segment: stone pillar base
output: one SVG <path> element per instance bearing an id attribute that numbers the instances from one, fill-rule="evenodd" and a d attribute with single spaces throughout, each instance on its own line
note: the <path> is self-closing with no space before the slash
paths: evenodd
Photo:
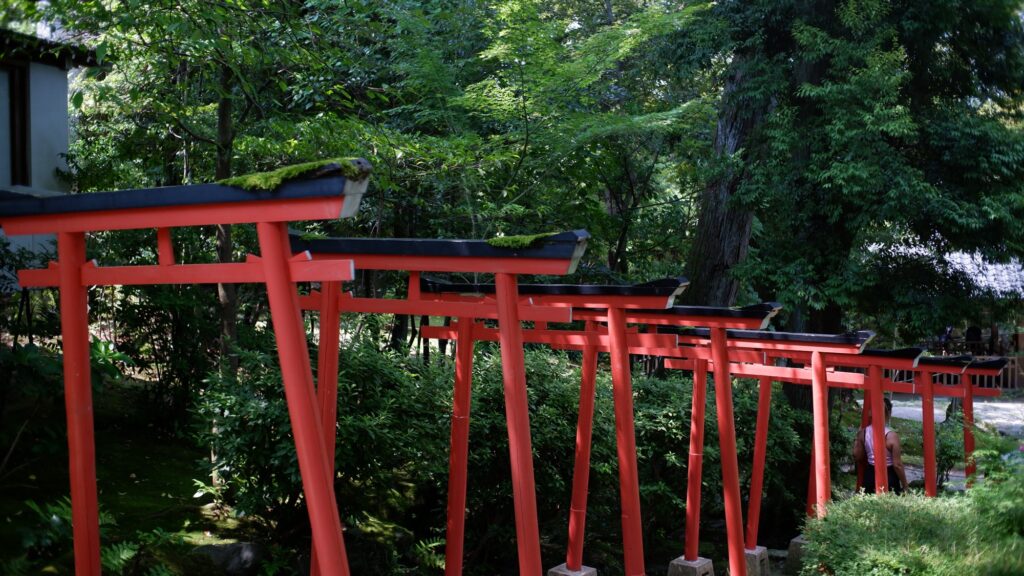
<path id="1" fill-rule="evenodd" d="M 808 543 L 803 534 L 801 534 L 791 540 L 789 545 L 787 557 L 784 570 L 785 574 L 790 575 L 794 575 L 798 574 L 802 566 L 803 561 L 802 559 L 805 545 Z"/>
<path id="2" fill-rule="evenodd" d="M 668 576 L 714 576 L 714 570 L 712 560 L 700 557 L 693 561 L 688 561 L 682 556 L 673 560 L 670 564 L 668 570 Z"/>
<path id="3" fill-rule="evenodd" d="M 748 549 L 744 549 L 747 569 L 747 576 L 770 576 L 769 560 L 767 548 L 761 546 L 757 546 L 752 550 Z"/>
<path id="4" fill-rule="evenodd" d="M 547 576 L 597 576 L 598 573 L 596 569 L 588 566 L 582 565 L 580 571 L 569 570 L 564 563 L 548 570 Z"/>

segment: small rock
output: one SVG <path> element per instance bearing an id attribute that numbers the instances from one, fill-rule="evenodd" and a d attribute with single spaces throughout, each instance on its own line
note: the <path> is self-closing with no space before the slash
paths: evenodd
<path id="1" fill-rule="evenodd" d="M 228 576 L 252 576 L 258 573 L 263 554 L 262 549 L 256 544 L 248 542 L 237 542 L 239 543 L 208 545 L 200 546 L 194 549 L 191 553 L 206 556 Z"/>

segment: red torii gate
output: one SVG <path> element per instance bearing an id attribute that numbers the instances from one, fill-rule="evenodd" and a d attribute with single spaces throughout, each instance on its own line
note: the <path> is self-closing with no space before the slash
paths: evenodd
<path id="1" fill-rule="evenodd" d="M 999 396 L 999 390 L 984 388 L 964 383 L 963 378 L 998 375 L 1006 364 L 1006 358 L 979 360 L 969 356 L 951 357 L 932 357 L 918 356 L 916 366 L 897 367 L 899 360 L 887 361 L 885 368 L 894 371 L 911 372 L 915 374 L 913 383 L 894 381 L 891 377 L 885 378 L 879 370 L 876 376 L 884 391 L 922 395 L 926 485 L 926 494 L 934 496 L 936 492 L 933 397 L 937 396 L 964 397 L 965 427 L 965 456 L 969 467 L 971 463 L 969 456 L 973 449 L 973 396 Z M 747 349 L 755 350 L 780 349 L 777 345 L 767 344 L 766 339 L 819 345 L 823 341 L 847 338 L 854 335 L 826 335 L 771 332 L 757 332 L 729 331 L 730 341 L 738 350 Z M 852 373 L 828 372 L 828 385 L 833 387 L 864 388 L 865 400 L 862 425 L 868 424 L 868 402 L 872 402 L 871 389 L 877 387 L 869 368 L 866 382 L 869 388 Z M 811 380 L 806 373 L 789 371 L 800 369 L 785 368 L 786 372 L 775 370 L 776 380 L 794 383 L 809 384 Z M 680 342 L 688 344 L 707 345 L 707 336 L 691 330 L 689 334 L 680 334 Z M 960 375 L 962 381 L 956 385 L 934 385 L 933 377 L 938 374 Z M 811 360 L 805 349 L 802 353 L 779 353 L 773 354 L 805 365 Z M 857 366 L 862 360 L 845 364 L 840 360 L 842 354 L 853 354 L 857 352 L 836 350 L 835 366 Z M 869 356 L 894 355 L 894 351 L 870 351 L 863 354 Z M 901 352 L 895 351 L 896 356 L 913 354 L 918 349 L 909 349 Z M 887 479 L 880 487 L 887 488 Z M 746 369 L 749 376 L 757 374 Z"/>
<path id="2" fill-rule="evenodd" d="M 57 260 L 44 269 L 18 271 L 22 287 L 55 287 L 59 289 L 70 469 L 74 557 L 77 576 L 98 576 L 101 572 L 94 433 L 90 377 L 87 286 L 118 285 L 258 282 L 266 285 L 288 407 L 312 529 L 321 545 L 320 568 L 327 574 L 345 563 L 345 552 L 330 470 L 326 467 L 325 452 L 313 390 L 311 369 L 294 285 L 301 281 L 342 281 L 353 277 L 352 262 L 312 263 L 307 254 L 291 255 L 286 228 L 287 221 L 332 219 L 354 215 L 367 185 L 371 165 L 359 158 L 349 166 L 329 164 L 268 191 L 248 191 L 218 183 L 39 198 L 10 192 L 0 193 L 0 225 L 7 235 L 57 234 Z M 241 263 L 176 264 L 171 233 L 172 227 L 256 223 L 261 253 Z M 86 259 L 85 234 L 90 232 L 156 228 L 158 259 L 157 265 L 102 267 Z"/>
<path id="3" fill-rule="evenodd" d="M 582 565 L 583 532 L 585 517 L 593 404 L 593 393 L 597 351 L 603 351 L 606 337 L 610 353 L 614 348 L 614 309 L 589 305 L 581 299 L 567 298 L 575 291 L 614 291 L 616 296 L 627 294 L 628 287 L 566 286 L 538 286 L 530 286 L 530 294 L 547 294 L 545 303 L 561 303 L 574 306 L 574 318 L 588 320 L 586 331 L 554 331 L 543 328 L 523 331 L 526 341 L 542 342 L 558 348 L 584 350 L 583 370 L 572 503 L 570 507 L 569 545 L 566 563 L 550 570 L 549 574 L 594 573 L 593 569 Z M 625 310 L 619 328 L 624 335 L 626 323 L 712 326 L 724 336 L 726 328 L 762 328 L 779 309 L 778 304 L 770 303 L 738 309 L 695 306 L 677 306 L 669 309 Z M 723 478 L 735 477 L 735 491 L 725 490 L 726 508 L 736 512 L 730 532 L 730 565 L 736 574 L 746 566 L 742 544 L 742 519 L 732 414 L 731 388 L 723 391 L 718 383 L 729 381 L 727 373 L 715 373 L 721 434 L 723 441 Z M 699 472 L 702 462 L 701 447 L 695 450 L 691 444 L 690 475 L 697 473 L 698 481 L 690 484 L 687 508 L 688 546 L 692 538 L 692 561 L 696 561 L 696 547 L 699 519 Z M 628 376 L 628 353 L 647 354 L 660 350 L 671 351 L 677 349 L 673 344 L 654 334 L 632 334 L 630 343 L 618 352 L 625 355 Z M 690 440 L 703 447 L 703 391 L 706 386 L 706 369 L 702 385 L 695 384 L 694 406 L 699 408 L 701 417 Z M 486 292 L 492 289 L 486 285 L 440 285 L 432 290 L 452 292 Z M 433 327 L 423 333 L 425 337 L 456 338 L 461 336 L 451 329 Z M 643 559 L 642 549 L 630 556 L 624 519 L 624 546 L 627 558 Z M 473 332 L 477 339 L 492 339 L 494 334 L 485 329 Z M 608 335 L 598 334 L 596 321 L 608 321 Z M 638 496 L 638 486 L 621 484 L 620 488 Z M 613 387 L 622 374 L 615 371 L 615 356 L 613 351 Z M 620 422 L 620 398 L 616 396 L 616 423 Z M 732 467 L 727 463 L 731 439 Z M 627 573 L 632 573 L 627 560 Z M 635 451 L 631 459 L 635 467 Z M 631 402 L 627 412 L 632 415 Z M 727 361 L 720 366 L 728 368 Z"/>
<path id="4" fill-rule="evenodd" d="M 830 385 L 837 387 L 864 387 L 863 375 L 827 371 L 831 365 L 866 369 L 868 373 L 866 384 L 868 390 L 878 390 L 878 394 L 872 394 L 871 398 L 881 405 L 882 369 L 901 370 L 913 369 L 922 351 L 918 348 L 892 351 L 871 350 L 858 353 L 845 353 L 816 349 L 815 342 L 808 342 L 805 335 L 789 335 L 790 342 L 799 342 L 803 336 L 804 350 L 794 350 L 792 344 L 783 347 L 773 346 L 772 341 L 787 337 L 775 332 L 766 332 L 742 334 L 733 332 L 732 336 L 737 349 L 732 358 L 739 360 L 744 348 L 757 350 L 753 357 L 748 357 L 745 364 L 736 364 L 732 373 L 743 376 L 762 377 L 800 383 L 808 383 L 796 369 L 763 365 L 764 358 L 757 358 L 758 354 L 769 347 L 772 356 L 785 358 L 809 365 L 814 421 L 814 442 L 812 448 L 814 466 L 815 506 L 819 517 L 823 515 L 831 493 L 830 467 L 828 454 L 827 389 Z M 881 456 L 881 463 L 876 459 L 876 472 L 880 464 L 883 477 L 885 469 L 884 448 L 884 416 L 880 406 L 872 411 L 875 428 L 876 456 Z M 700 347 L 683 348 L 682 357 L 699 358 L 707 355 Z M 687 369 L 686 362 L 668 360 L 665 367 Z M 887 480 L 876 477 L 879 489 L 887 489 Z M 680 338 L 694 344 L 700 344 L 699 338 Z"/>
<path id="5" fill-rule="evenodd" d="M 520 320 L 570 322 L 572 311 L 563 307 L 531 306 L 528 298 L 519 298 L 518 274 L 562 275 L 574 272 L 590 234 L 580 230 L 541 238 L 533 245 L 520 248 L 499 248 L 481 240 L 372 239 L 338 238 L 307 240 L 292 236 L 293 249 L 310 251 L 315 261 L 352 260 L 359 269 L 409 271 L 409 287 L 407 299 L 355 298 L 341 292 L 340 282 L 323 284 L 322 292 L 302 298 L 303 308 L 321 311 L 318 387 L 326 443 L 331 449 L 328 455 L 333 470 L 338 364 L 338 317 L 340 312 L 385 313 L 457 317 L 460 325 L 470 329 L 473 317 L 498 319 L 516 523 L 519 570 L 521 574 L 540 574 L 541 558 Z M 446 573 L 461 574 L 465 500 L 470 382 L 472 375 L 472 339 L 469 345 L 457 349 L 454 405 L 453 409 L 446 556 Z M 455 302 L 442 302 L 421 293 L 420 272 L 494 273 L 497 285 L 495 298 L 465 298 Z"/>
<path id="6" fill-rule="evenodd" d="M 534 284 L 521 286 L 521 296 L 539 304 L 576 310 L 584 307 L 607 319 L 609 328 L 606 343 L 611 360 L 615 417 L 617 455 L 619 466 L 621 515 L 624 563 L 627 574 L 644 575 L 642 531 L 629 354 L 629 338 L 626 328 L 626 317 L 637 309 L 671 306 L 674 299 L 688 284 L 684 278 L 667 278 L 662 280 L 631 286 Z M 423 289 L 443 301 L 461 301 L 468 294 L 488 295 L 495 292 L 495 286 L 487 284 L 457 284 L 437 282 L 424 282 Z M 577 433 L 578 447 L 585 446 L 588 464 L 594 389 L 592 376 L 587 387 L 582 387 L 580 420 Z M 585 483 L 582 492 L 574 485 L 574 492 L 583 502 L 574 501 L 570 521 L 570 534 L 579 533 L 577 541 L 581 551 L 586 498 Z M 593 342 L 592 358 L 585 358 L 588 374 L 596 370 L 596 351 L 601 342 Z M 432 328 L 421 333 L 426 337 L 439 337 L 445 334 Z M 552 569 L 549 573 L 570 573 L 574 571 L 563 566 Z M 462 337 L 449 331 L 446 337 Z M 464 334 L 471 342 L 473 334 Z M 590 336 L 583 335 L 585 342 Z M 557 338 L 557 333 L 548 335 Z"/>
<path id="7" fill-rule="evenodd" d="M 806 364 L 811 360 L 809 352 L 825 342 L 840 343 L 847 341 L 854 346 L 845 353 L 836 349 L 825 355 L 830 365 L 867 367 L 868 375 L 851 372 L 827 372 L 824 379 L 826 386 L 864 389 L 866 397 L 877 398 L 880 405 L 882 391 L 914 393 L 920 385 L 926 414 L 924 418 L 926 465 L 926 494 L 935 496 L 934 426 L 931 399 L 936 395 L 964 397 L 968 406 L 973 395 L 998 396 L 998 390 L 977 388 L 971 385 L 933 386 L 932 377 L 933 373 L 962 373 L 967 376 L 998 375 L 1006 359 L 979 362 L 967 357 L 953 358 L 917 358 L 916 368 L 910 357 L 921 352 L 917 349 L 898 351 L 858 351 L 872 336 L 867 332 L 837 336 L 748 331 L 729 331 L 731 357 L 745 356 L 746 366 L 733 368 L 734 373 L 758 377 L 761 390 L 748 517 L 747 548 L 752 549 L 756 540 L 764 462 L 764 447 L 767 432 L 768 402 L 766 394 L 772 380 L 803 384 L 815 384 L 815 369 L 811 368 L 795 368 L 758 365 L 759 361 L 767 364 L 768 356 L 759 359 L 760 353 L 771 351 L 769 356 L 785 358 Z M 817 457 L 812 448 L 812 470 L 809 478 L 808 515 L 813 514 L 814 505 L 830 487 L 826 485 L 823 490 L 816 490 Z M 917 374 L 913 385 L 881 377 L 882 365 L 891 370 L 911 370 Z M 707 345 L 707 331 L 690 330 L 680 334 L 680 342 L 691 345 Z M 876 473 L 876 490 L 887 489 L 887 478 L 879 478 Z M 667 361 L 667 367 L 687 368 L 689 362 Z M 965 425 L 965 438 L 971 434 L 970 427 Z M 884 461 L 883 455 L 878 453 L 875 462 Z M 865 401 L 864 423 L 868 414 Z M 872 414 L 881 414 L 879 406 Z M 881 444 L 876 444 L 876 452 L 880 452 Z M 782 346 L 771 341 L 783 341 Z M 844 354 L 850 357 L 843 361 Z"/>
<path id="8" fill-rule="evenodd" d="M 975 396 L 1000 396 L 1000 389 L 981 388 L 972 383 L 973 377 L 988 376 L 998 376 L 1008 363 L 1006 358 L 982 360 L 969 356 L 920 358 L 911 391 L 922 396 L 922 423 L 924 443 L 925 491 L 927 496 L 937 496 L 937 473 L 935 439 L 934 406 L 934 397 L 939 395 L 946 396 L 962 397 L 964 418 L 963 427 L 965 460 L 967 477 L 973 475 L 975 470 L 972 454 L 974 450 L 974 438 L 973 431 L 974 421 L 973 400 Z M 959 375 L 959 385 L 935 385 L 934 377 L 941 374 L 950 375 Z"/>

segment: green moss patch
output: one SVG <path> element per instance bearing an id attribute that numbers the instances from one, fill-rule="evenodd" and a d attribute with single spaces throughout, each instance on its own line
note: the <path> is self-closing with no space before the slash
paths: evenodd
<path id="1" fill-rule="evenodd" d="M 521 249 L 533 247 L 538 245 L 548 238 L 555 235 L 557 233 L 550 232 L 539 234 L 495 237 L 485 240 L 489 245 L 497 248 L 514 249 Z"/>
<path id="2" fill-rule="evenodd" d="M 339 167 L 341 174 L 350 179 L 357 180 L 366 178 L 369 174 L 369 169 L 363 166 L 365 162 L 357 163 L 351 158 L 334 158 L 286 166 L 271 171 L 246 174 L 225 179 L 218 181 L 219 184 L 241 188 L 252 191 L 263 190 L 274 190 L 286 181 L 310 175 L 326 167 L 335 165 Z"/>

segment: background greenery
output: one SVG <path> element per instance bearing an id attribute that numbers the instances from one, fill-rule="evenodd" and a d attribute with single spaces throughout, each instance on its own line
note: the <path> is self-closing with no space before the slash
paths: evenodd
<path id="1" fill-rule="evenodd" d="M 369 190 L 355 219 L 295 225 L 312 233 L 374 237 L 469 237 L 587 228 L 594 237 L 572 282 L 631 282 L 687 272 L 693 303 L 726 305 L 772 299 L 785 303 L 778 328 L 827 332 L 873 328 L 884 345 L 915 344 L 951 325 L 1019 323 L 1020 299 L 981 290 L 942 258 L 960 249 L 1002 261 L 1023 255 L 1024 182 L 1024 31 L 1019 0 L 801 0 L 730 2 L 374 0 L 50 0 L 8 0 L 0 11 L 0 25 L 24 31 L 49 26 L 95 50 L 99 64 L 74 78 L 70 100 L 74 133 L 65 176 L 74 193 L 208 181 L 291 163 L 340 156 L 366 156 L 375 166 Z M 105 526 L 108 569 L 128 573 L 197 573 L 205 568 L 174 563 L 184 549 L 219 535 L 271 542 L 270 571 L 298 571 L 309 542 L 262 287 L 110 287 L 89 291 L 99 433 L 101 487 L 138 496 L 135 503 L 103 494 L 114 523 Z M 418 319 L 401 316 L 346 317 L 339 408 L 338 496 L 361 571 L 436 571 L 442 551 L 451 348 L 427 347 L 417 336 Z M 59 497 L 67 483 L 55 463 L 65 460 L 55 294 L 5 294 L 0 301 L 0 485 L 4 490 L 0 545 L 10 571 L 67 567 L 66 513 Z M 690 380 L 645 368 L 636 370 L 637 430 L 650 567 L 658 570 L 681 549 Z M 474 394 L 467 568 L 489 574 L 513 564 L 504 423 L 497 353 L 481 345 Z M 532 348 L 527 353 L 545 563 L 556 564 L 563 549 L 579 359 Z M 791 390 L 775 394 L 762 535 L 780 547 L 799 527 L 807 468 L 808 400 Z M 615 572 L 619 539 L 608 383 L 599 381 L 588 549 L 597 566 Z M 252 228 L 174 230 L 179 262 L 237 261 L 258 249 Z M 156 262 L 153 232 L 93 234 L 87 252 L 105 265 Z M 750 461 L 757 390 L 741 381 L 735 395 L 741 464 Z M 402 297 L 405 279 L 394 273 L 361 272 L 348 288 L 363 296 Z M 709 411 L 704 493 L 719 493 L 714 412 Z M 837 468 L 851 435 L 839 409 L 832 420 Z M 950 426 L 939 438 L 944 470 L 958 458 L 958 436 Z M 718 500 L 705 500 L 707 542 L 722 531 Z M 175 467 L 128 470 L 142 453 L 180 463 Z M 0 249 L 4 265 L 38 265 L 46 258 Z M 964 499 L 945 504 L 949 518 L 985 505 Z"/>

